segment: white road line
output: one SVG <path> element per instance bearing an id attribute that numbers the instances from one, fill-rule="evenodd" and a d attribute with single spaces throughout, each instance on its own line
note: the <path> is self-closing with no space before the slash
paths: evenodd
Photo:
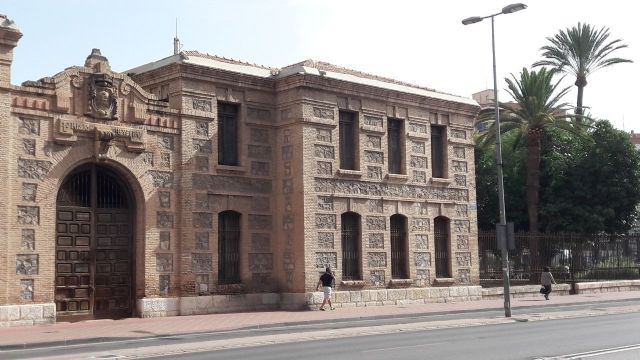
<path id="1" fill-rule="evenodd" d="M 553 359 L 572 360 L 577 360 L 585 358 L 605 355 L 615 353 L 627 351 L 640 349 L 640 344 L 633 344 L 619 347 L 609 348 L 594 350 L 586 352 L 555 356 L 553 357 L 547 357 L 536 359 L 539 360 L 549 360 Z"/>
<path id="2" fill-rule="evenodd" d="M 437 342 L 421 344 L 417 345 L 407 346 L 394 347 L 384 348 L 373 349 L 367 350 L 362 351 L 362 353 L 376 352 L 383 351 L 390 351 L 402 349 L 414 348 L 421 347 L 425 347 L 440 344 L 446 344 L 450 342 L 443 341 L 441 342 Z"/>

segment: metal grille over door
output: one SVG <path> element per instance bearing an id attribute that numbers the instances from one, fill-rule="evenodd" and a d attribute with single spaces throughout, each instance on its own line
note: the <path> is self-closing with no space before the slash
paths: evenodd
<path id="1" fill-rule="evenodd" d="M 351 212 L 342 214 L 341 219 L 342 226 L 341 231 L 342 257 L 342 278 L 345 280 L 361 280 L 360 265 L 360 216 L 357 214 Z"/>
<path id="2" fill-rule="evenodd" d="M 449 243 L 450 245 L 449 236 L 449 220 L 444 217 L 436 217 L 434 220 L 435 253 L 436 261 L 436 277 L 441 278 L 450 278 L 450 258 Z"/>
<path id="3" fill-rule="evenodd" d="M 404 216 L 396 214 L 396 215 L 391 216 L 390 222 L 391 228 L 391 254 L 392 276 L 393 279 L 408 279 L 407 262 L 408 254 L 407 247 L 407 220 Z"/>
<path id="4" fill-rule="evenodd" d="M 116 175 L 101 167 L 90 165 L 82 168 L 72 174 L 65 180 L 58 193 L 56 221 L 56 278 L 55 299 L 58 317 L 71 319 L 98 318 L 115 318 L 131 316 L 131 282 L 132 224 L 129 206 L 129 197 L 123 185 L 117 179 Z"/>

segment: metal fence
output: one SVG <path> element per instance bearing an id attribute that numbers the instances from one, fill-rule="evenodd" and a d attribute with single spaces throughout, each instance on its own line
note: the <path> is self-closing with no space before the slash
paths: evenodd
<path id="1" fill-rule="evenodd" d="M 548 265 L 557 282 L 579 282 L 628 279 L 640 279 L 640 234 L 632 234 L 612 236 L 604 234 L 586 235 L 559 233 L 540 233 L 516 232 L 515 237 L 515 250 L 509 250 L 510 272 L 511 282 L 515 284 L 537 284 L 543 267 Z M 480 280 L 482 285 L 487 286 L 502 282 L 502 272 L 501 253 L 496 241 L 495 231 L 480 231 L 478 239 L 479 245 Z M 532 255 L 531 247 L 539 249 Z"/>

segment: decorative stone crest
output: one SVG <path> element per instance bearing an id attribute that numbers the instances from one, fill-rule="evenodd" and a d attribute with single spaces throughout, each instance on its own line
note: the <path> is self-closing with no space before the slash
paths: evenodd
<path id="1" fill-rule="evenodd" d="M 113 80 L 108 74 L 101 73 L 92 75 L 89 84 L 89 97 L 88 101 L 89 109 L 87 115 L 100 119 L 109 120 L 117 120 L 117 89 L 114 85 Z"/>

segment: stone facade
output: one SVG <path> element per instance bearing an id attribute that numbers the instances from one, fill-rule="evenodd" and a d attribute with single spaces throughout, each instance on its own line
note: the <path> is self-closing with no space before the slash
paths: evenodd
<path id="1" fill-rule="evenodd" d="M 112 292 L 131 292 L 121 296 L 123 316 L 151 316 L 211 312 L 257 308 L 310 306 L 318 276 L 326 265 L 335 270 L 339 294 L 362 294 L 400 286 L 405 293 L 447 298 L 420 288 L 479 284 L 472 130 L 478 106 L 474 101 L 310 60 L 277 70 L 189 51 L 121 73 L 112 72 L 107 59 L 95 48 L 83 66 L 70 67 L 53 76 L 15 86 L 9 82 L 12 52 L 22 34 L 7 18 L 0 19 L 0 165 L 0 217 L 8 220 L 0 223 L 0 306 L 38 306 L 49 314 L 51 304 L 58 304 L 57 315 L 82 310 L 90 317 L 102 307 L 98 302 L 59 308 L 68 289 L 81 299 L 75 280 L 96 292 L 98 275 L 90 270 L 71 280 L 60 277 L 65 271 L 82 274 L 83 247 L 93 251 L 113 228 L 113 242 L 101 264 L 87 253 L 88 263 L 124 273 L 122 278 L 109 278 Z M 82 201 L 65 188 L 66 181 L 81 168 L 97 169 L 92 172 L 110 174 L 127 195 L 127 211 L 118 226 L 100 224 L 100 207 L 94 204 L 91 212 L 68 215 L 61 210 L 65 200 Z M 220 159 L 224 148 L 219 111 L 229 104 L 237 109 L 236 162 L 230 165 Z M 355 233 L 358 278 L 344 276 L 343 214 L 354 214 L 360 221 Z M 228 213 L 237 216 L 237 273 L 222 276 L 229 261 L 218 240 L 230 230 L 220 222 Z M 403 123 L 398 154 L 400 173 L 389 171 L 390 148 L 388 118 Z M 433 177 L 432 126 L 443 129 L 443 175 Z M 354 139 L 345 145 L 339 129 L 339 116 L 343 111 L 355 115 Z M 406 228 L 398 232 L 403 244 L 399 253 L 392 247 L 393 215 L 401 215 Z M 341 169 L 342 147 L 352 145 L 356 168 Z M 436 269 L 438 245 L 447 256 L 444 271 Z M 193 310 L 178 311 L 176 298 L 193 304 Z M 90 194 L 98 204 L 109 190 L 95 190 Z M 436 232 L 436 218 L 447 220 L 443 233 Z M 402 278 L 393 269 L 397 261 L 403 262 Z M 66 243 L 63 230 L 73 234 L 74 243 Z"/>

